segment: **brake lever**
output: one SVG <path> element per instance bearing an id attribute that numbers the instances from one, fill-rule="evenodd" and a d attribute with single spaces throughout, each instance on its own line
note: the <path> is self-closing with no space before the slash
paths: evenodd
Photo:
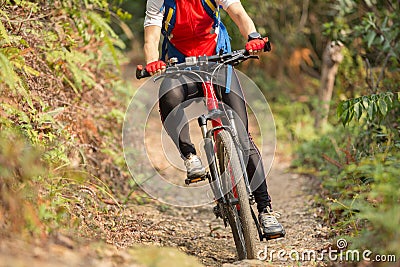
<path id="1" fill-rule="evenodd" d="M 223 64 L 225 64 L 234 65 L 234 66 L 240 63 L 242 59 L 243 60 L 245 57 L 245 55 L 241 54 L 238 55 L 230 59 L 223 62 Z M 231 62 L 234 62 L 234 64 L 231 64 Z M 236 61 L 238 62 L 235 62 Z"/>
<path id="2" fill-rule="evenodd" d="M 224 64 L 228 64 L 235 66 L 242 62 L 242 61 L 253 58 L 254 59 L 259 59 L 259 56 L 257 55 L 247 54 L 247 53 L 245 54 L 240 54 L 237 56 L 223 62 Z M 231 62 L 235 62 L 233 64 L 231 64 Z M 238 61 L 236 62 L 234 61 Z"/>
<path id="3" fill-rule="evenodd" d="M 245 56 L 245 59 L 253 58 L 254 59 L 259 59 L 260 58 L 259 55 L 247 55 L 249 56 Z"/>

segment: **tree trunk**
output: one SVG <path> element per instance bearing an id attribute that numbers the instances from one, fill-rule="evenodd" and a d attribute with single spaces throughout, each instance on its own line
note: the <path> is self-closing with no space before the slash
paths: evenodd
<path id="1" fill-rule="evenodd" d="M 337 42 L 333 41 L 328 44 L 323 54 L 322 67 L 320 82 L 319 95 L 319 106 L 316 113 L 315 120 L 315 127 L 320 128 L 327 123 L 328 116 L 330 107 L 330 103 L 332 96 L 335 78 L 337 73 L 338 67 L 340 63 L 343 59 L 343 56 L 341 52 L 343 45 L 341 42 Z"/>

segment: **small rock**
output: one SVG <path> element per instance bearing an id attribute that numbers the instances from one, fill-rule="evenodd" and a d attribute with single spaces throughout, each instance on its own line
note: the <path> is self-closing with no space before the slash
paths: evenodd
<path id="1" fill-rule="evenodd" d="M 57 234 L 55 239 L 55 243 L 61 246 L 63 246 L 70 249 L 73 249 L 75 244 L 74 243 L 70 238 L 61 234 Z"/>

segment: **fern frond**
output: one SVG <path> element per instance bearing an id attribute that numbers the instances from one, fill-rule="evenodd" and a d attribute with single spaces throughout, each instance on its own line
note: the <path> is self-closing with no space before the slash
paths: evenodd
<path id="1" fill-rule="evenodd" d="M 77 88 L 76 87 L 74 83 L 69 79 L 67 78 L 69 77 L 64 76 L 63 78 L 65 82 L 67 82 L 76 94 L 79 94 L 79 89 Z"/>
<path id="2" fill-rule="evenodd" d="M 35 110 L 35 108 L 33 104 L 31 96 L 29 92 L 29 88 L 28 84 L 24 81 L 20 79 L 19 78 L 16 88 L 17 92 L 24 97 L 24 99 L 29 106 L 32 110 Z"/>
<path id="3" fill-rule="evenodd" d="M 114 40 L 119 40 L 118 36 L 116 34 L 112 29 L 105 19 L 95 12 L 91 11 L 87 15 L 94 28 L 97 33 L 103 33 L 103 39 L 107 45 L 107 46 L 111 53 L 114 60 L 114 62 L 119 68 L 119 62 L 117 52 L 114 46 L 116 44 L 121 45 L 121 42 L 118 43 Z"/>
<path id="4" fill-rule="evenodd" d="M 96 85 L 96 82 L 83 71 L 82 72 L 82 67 L 90 58 L 86 55 L 77 51 L 71 51 L 73 52 L 68 52 L 65 54 L 65 58 L 67 62 L 69 69 L 72 73 L 75 84 L 78 88 L 81 92 L 83 83 L 87 85 L 91 88 Z"/>
<path id="5" fill-rule="evenodd" d="M 1 21 L 0 22 L 0 40 L 2 39 L 7 43 L 5 44 L 10 44 L 11 42 L 10 43 L 10 38 L 7 32 L 7 31 Z"/>
<path id="6" fill-rule="evenodd" d="M 7 14 L 7 13 L 0 9 L 0 15 L 4 17 L 11 28 L 11 26 L 10 19 L 9 18 Z"/>
<path id="7" fill-rule="evenodd" d="M 4 82 L 9 88 L 14 89 L 16 86 L 19 79 L 17 75 L 14 70 L 13 65 L 7 57 L 8 56 L 4 55 L 2 51 L 0 51 L 0 70 L 1 68 L 0 77 L 0 82 Z"/>

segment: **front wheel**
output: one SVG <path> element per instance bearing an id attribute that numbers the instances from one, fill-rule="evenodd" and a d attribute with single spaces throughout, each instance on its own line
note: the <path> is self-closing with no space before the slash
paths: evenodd
<path id="1" fill-rule="evenodd" d="M 247 192 L 243 175 L 243 171 L 241 167 L 236 147 L 229 132 L 223 130 L 218 133 L 216 142 L 217 148 L 217 154 L 219 162 L 219 168 L 225 196 L 227 203 L 224 210 L 231 228 L 238 254 L 239 260 L 246 259 L 254 259 L 256 255 L 256 247 L 258 234 L 252 217 L 248 194 Z"/>

